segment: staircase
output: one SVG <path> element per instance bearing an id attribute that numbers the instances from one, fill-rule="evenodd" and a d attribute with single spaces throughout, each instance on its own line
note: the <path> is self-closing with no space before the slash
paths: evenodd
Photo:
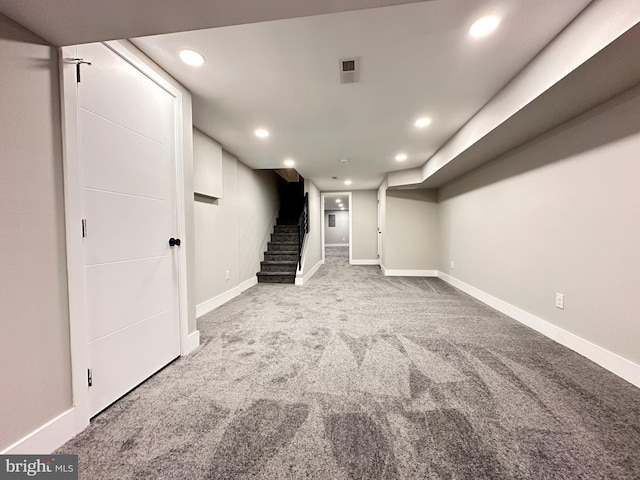
<path id="1" fill-rule="evenodd" d="M 261 271 L 257 273 L 258 282 L 263 283 L 282 283 L 295 284 L 296 272 L 300 254 L 299 247 L 298 218 L 279 218 L 271 236 L 271 240 L 268 244 L 268 248 L 264 255 L 264 261 L 261 262 Z"/>
<path id="2" fill-rule="evenodd" d="M 303 241 L 308 230 L 308 199 L 304 192 L 304 179 L 296 173 L 297 177 L 291 181 L 282 182 L 279 189 L 280 202 L 281 206 L 277 222 L 266 252 L 264 254 L 264 260 L 261 264 L 261 271 L 257 273 L 258 283 L 273 283 L 294 284 L 298 264 L 301 260 L 301 250 Z"/>

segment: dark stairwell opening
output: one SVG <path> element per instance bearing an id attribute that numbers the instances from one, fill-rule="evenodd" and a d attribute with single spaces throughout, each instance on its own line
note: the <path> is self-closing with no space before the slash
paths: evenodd
<path id="1" fill-rule="evenodd" d="M 281 171 L 275 170 L 283 179 L 279 186 L 280 206 L 277 222 L 261 263 L 261 271 L 257 273 L 258 282 L 265 283 L 281 283 L 294 284 L 297 270 L 301 260 L 301 254 L 304 237 L 308 230 L 308 211 L 307 198 L 304 192 L 304 180 L 293 168 Z"/>

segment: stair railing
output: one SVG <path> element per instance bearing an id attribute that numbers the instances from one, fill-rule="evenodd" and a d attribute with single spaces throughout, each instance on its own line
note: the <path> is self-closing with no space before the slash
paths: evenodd
<path id="1" fill-rule="evenodd" d="M 308 206 L 308 194 L 305 194 L 303 208 L 298 221 L 299 247 L 298 252 L 299 250 L 298 269 L 302 268 L 301 267 L 302 255 L 302 249 L 304 241 L 305 236 L 309 231 Z"/>

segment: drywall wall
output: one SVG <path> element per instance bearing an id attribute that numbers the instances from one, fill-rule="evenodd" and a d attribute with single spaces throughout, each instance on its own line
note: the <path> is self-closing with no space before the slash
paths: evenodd
<path id="1" fill-rule="evenodd" d="M 211 301 L 232 291 L 242 283 L 255 277 L 274 223 L 279 206 L 277 178 L 271 171 L 254 171 L 243 164 L 235 157 L 223 150 L 222 155 L 222 198 L 216 200 L 198 195 L 195 196 L 195 253 L 197 260 L 195 267 L 196 287 L 196 301 L 198 305 L 209 304 L 216 307 L 219 303 Z M 194 142 L 194 160 L 199 161 L 199 155 L 208 155 L 220 146 L 217 142 L 204 134 L 197 132 L 198 141 Z"/>
<path id="2" fill-rule="evenodd" d="M 377 243 L 378 241 L 378 212 L 377 191 L 373 190 L 368 190 L 364 191 L 356 191 L 352 192 L 350 211 L 352 216 L 352 228 L 351 251 L 352 261 L 365 260 L 377 261 L 378 251 Z"/>
<path id="3" fill-rule="evenodd" d="M 253 170 L 238 161 L 238 189 L 239 193 L 238 210 L 238 224 L 239 232 L 238 236 L 240 257 L 239 262 L 239 281 L 243 282 L 255 277 L 260 268 L 260 263 L 264 258 L 264 254 L 276 221 L 279 209 L 278 176 L 271 171 Z"/>
<path id="4" fill-rule="evenodd" d="M 325 210 L 324 220 L 325 242 L 325 246 L 338 245 L 347 245 L 349 242 L 349 211 L 333 210 Z M 329 224 L 329 215 L 335 215 L 335 226 L 330 228 Z"/>
<path id="5" fill-rule="evenodd" d="M 239 256 L 238 205 L 238 161 L 226 152 L 222 153 L 222 171 L 223 197 L 216 201 L 198 196 L 195 197 L 195 255 L 197 260 L 196 265 L 196 301 L 199 305 L 239 285 Z M 202 138 L 200 143 L 194 143 L 194 159 L 201 153 L 197 147 L 206 141 Z M 209 138 L 208 142 L 216 143 Z M 227 281 L 227 270 L 230 274 Z"/>
<path id="6" fill-rule="evenodd" d="M 384 247 L 384 266 L 386 270 L 437 270 L 439 258 L 439 245 L 437 191 L 432 190 L 386 190 L 386 225 Z"/>
<path id="7" fill-rule="evenodd" d="M 635 363 L 640 365 L 640 323 L 637 318 L 640 307 L 640 298 L 636 291 L 640 281 L 640 203 L 638 152 L 640 148 L 640 86 L 557 128 L 483 167 L 442 188 L 439 195 L 441 235 L 440 269 L 462 281 Z M 561 310 L 554 307 L 556 291 L 565 294 L 565 309 Z M 450 261 L 455 261 L 455 269 L 450 269 Z"/>
<path id="8" fill-rule="evenodd" d="M 314 183 L 305 178 L 304 185 L 305 193 L 308 195 L 309 231 L 306 235 L 304 250 L 302 253 L 302 270 L 297 274 L 303 278 L 311 273 L 312 270 L 317 267 L 322 258 L 321 225 L 322 218 L 321 197 L 319 190 Z"/>
<path id="9" fill-rule="evenodd" d="M 44 41 L 0 14 L 0 106 L 0 159 L 1 163 L 0 188 L 0 299 L 2 322 L 0 341 L 0 451 L 4 449 L 68 409 L 72 406 L 71 370 L 63 192 L 63 173 L 57 52 Z"/>
<path id="10" fill-rule="evenodd" d="M 208 141 L 209 137 L 194 127 L 193 132 L 193 141 L 194 147 L 199 153 L 194 159 L 193 169 L 194 173 L 193 184 L 194 192 L 200 195 L 216 198 L 220 198 L 223 194 L 222 181 L 222 146 L 216 142 L 212 142 Z"/>

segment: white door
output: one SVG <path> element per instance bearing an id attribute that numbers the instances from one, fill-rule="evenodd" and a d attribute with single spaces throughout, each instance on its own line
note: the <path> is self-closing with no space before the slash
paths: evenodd
<path id="1" fill-rule="evenodd" d="M 180 355 L 177 259 L 175 248 L 169 247 L 169 239 L 177 235 L 175 181 L 175 134 L 174 97 L 102 43 L 78 46 L 77 55 L 93 65 L 82 65 L 78 94 L 78 128 L 83 210 L 86 228 L 83 240 L 85 293 L 91 376 L 89 391 L 89 411 L 93 416 Z"/>

